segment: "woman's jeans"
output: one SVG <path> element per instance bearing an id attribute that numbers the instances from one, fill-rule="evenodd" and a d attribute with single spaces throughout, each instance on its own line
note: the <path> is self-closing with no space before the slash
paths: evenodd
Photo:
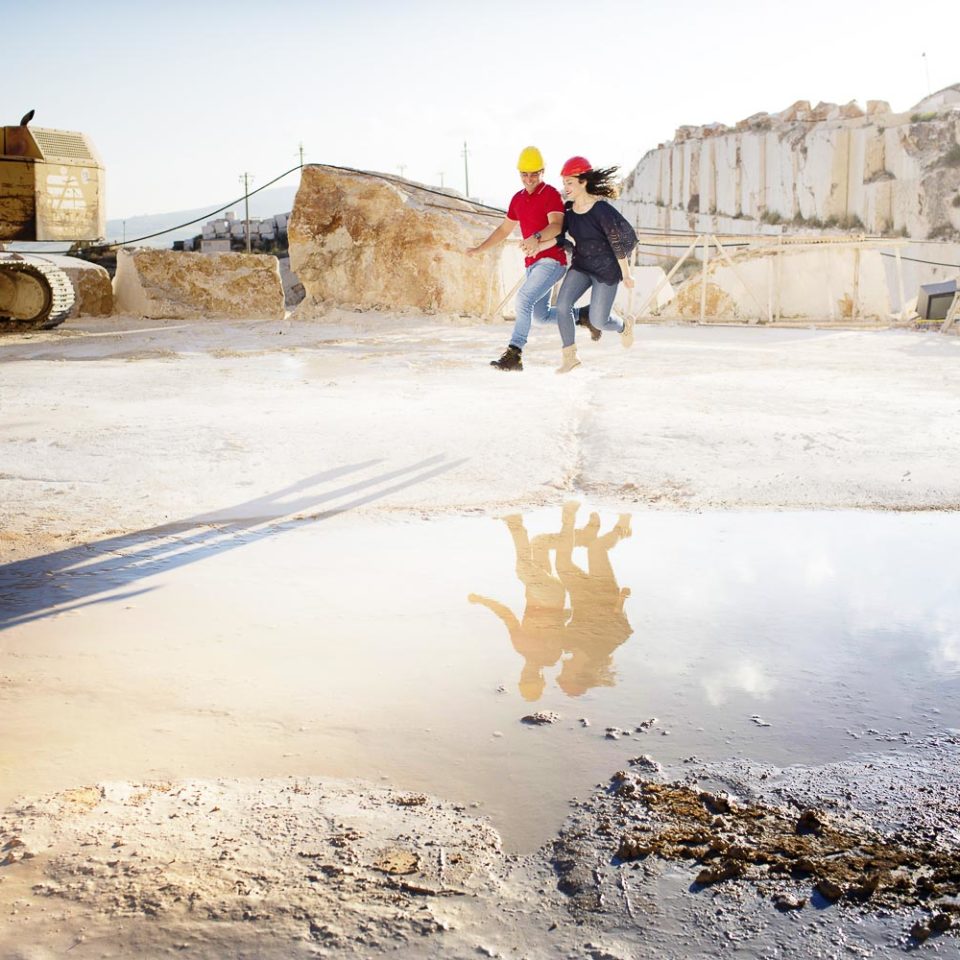
<path id="1" fill-rule="evenodd" d="M 590 322 L 593 326 L 604 330 L 623 331 L 623 325 L 621 321 L 610 316 L 619 283 L 605 283 L 587 274 L 571 268 L 565 276 L 558 295 L 556 310 L 556 315 L 563 347 L 571 346 L 575 340 L 575 325 L 574 306 L 587 290 L 591 287 L 590 308 Z"/>
<path id="2" fill-rule="evenodd" d="M 521 350 L 526 344 L 533 319 L 539 323 L 556 322 L 554 317 L 549 316 L 555 311 L 549 310 L 549 295 L 551 290 L 564 274 L 565 266 L 549 256 L 532 263 L 526 270 L 526 277 L 516 296 L 515 305 L 516 318 L 510 344 Z"/>

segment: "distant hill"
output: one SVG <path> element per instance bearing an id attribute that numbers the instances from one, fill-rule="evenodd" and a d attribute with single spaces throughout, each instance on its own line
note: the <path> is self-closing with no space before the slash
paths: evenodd
<path id="1" fill-rule="evenodd" d="M 204 221 L 224 217 L 225 211 L 212 215 L 212 211 L 218 209 L 225 201 L 200 208 L 157 214 L 149 214 L 106 221 L 107 241 L 115 242 L 124 241 L 130 243 L 141 238 L 199 218 L 197 223 L 139 242 L 143 246 L 170 248 L 175 240 L 185 240 L 200 234 Z M 292 209 L 297 186 L 271 188 L 251 196 L 249 202 L 250 218 L 269 217 L 279 213 L 289 213 Z M 238 220 L 244 218 L 244 202 L 226 208 L 233 211 Z"/>

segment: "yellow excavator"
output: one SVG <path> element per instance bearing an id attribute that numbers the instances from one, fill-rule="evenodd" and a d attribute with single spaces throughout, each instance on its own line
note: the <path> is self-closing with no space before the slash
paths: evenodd
<path id="1" fill-rule="evenodd" d="M 33 109 L 22 118 L 19 125 L 0 127 L 0 332 L 55 328 L 69 315 L 76 296 L 67 274 L 39 252 L 11 252 L 4 249 L 8 243 L 70 242 L 72 250 L 103 241 L 105 230 L 104 169 L 89 139 L 81 133 L 32 127 Z"/>

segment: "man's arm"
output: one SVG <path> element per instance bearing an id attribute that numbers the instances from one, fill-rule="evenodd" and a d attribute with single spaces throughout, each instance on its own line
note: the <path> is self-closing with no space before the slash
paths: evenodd
<path id="1" fill-rule="evenodd" d="M 553 245 L 548 243 L 546 247 L 539 246 L 545 241 L 552 241 L 562 232 L 564 215 L 562 211 L 548 212 L 548 225 L 540 233 L 540 239 L 532 235 L 521 242 L 520 247 L 527 256 L 533 256 L 539 251 Z"/>
<path id="2" fill-rule="evenodd" d="M 468 256 L 473 256 L 483 252 L 501 243 L 507 239 L 513 231 L 516 226 L 518 221 L 511 220 L 509 217 L 505 217 L 502 223 L 480 244 L 465 251 Z"/>

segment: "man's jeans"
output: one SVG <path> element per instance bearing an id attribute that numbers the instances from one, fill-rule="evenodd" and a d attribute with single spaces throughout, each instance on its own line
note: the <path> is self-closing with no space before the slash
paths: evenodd
<path id="1" fill-rule="evenodd" d="M 549 295 L 552 288 L 564 275 L 565 267 L 552 257 L 543 257 L 526 269 L 526 277 L 516 296 L 515 304 L 516 318 L 510 344 L 522 350 L 528 339 L 532 320 L 541 323 L 556 322 L 556 312 L 549 309 Z"/>
<path id="2" fill-rule="evenodd" d="M 575 343 L 575 325 L 574 306 L 587 290 L 591 287 L 590 308 L 590 322 L 594 327 L 623 333 L 623 322 L 611 314 L 612 306 L 620 283 L 605 283 L 587 274 L 571 268 L 567 272 L 557 298 L 556 314 L 561 336 L 562 345 L 566 347 Z"/>

